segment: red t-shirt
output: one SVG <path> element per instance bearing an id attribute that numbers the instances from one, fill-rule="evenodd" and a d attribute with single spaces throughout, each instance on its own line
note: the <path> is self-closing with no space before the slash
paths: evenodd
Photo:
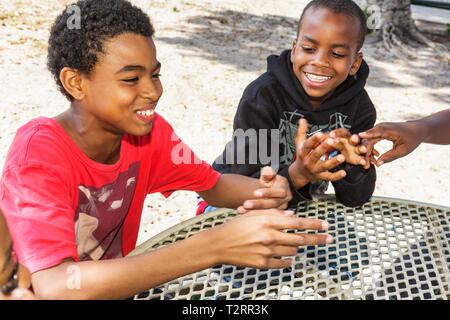
<path id="1" fill-rule="evenodd" d="M 118 258 L 128 254 L 135 246 L 138 234 L 143 203 L 147 194 L 161 192 L 167 197 L 176 190 L 204 191 L 214 187 L 220 175 L 209 164 L 197 158 L 191 150 L 177 137 L 172 128 L 161 116 L 157 115 L 150 133 L 141 137 L 125 134 L 122 141 L 119 160 L 115 164 L 107 165 L 93 161 L 84 154 L 55 120 L 43 117 L 36 118 L 19 129 L 7 155 L 0 185 L 0 205 L 5 214 L 19 260 L 33 273 L 59 264 L 65 258 L 72 258 L 76 261 Z"/>

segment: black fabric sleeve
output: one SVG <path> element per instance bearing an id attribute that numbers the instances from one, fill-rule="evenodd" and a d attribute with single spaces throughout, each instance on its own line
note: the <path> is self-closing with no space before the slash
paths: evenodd
<path id="1" fill-rule="evenodd" d="M 259 178 L 261 168 L 268 165 L 278 169 L 279 156 L 277 157 L 276 162 L 272 162 L 271 153 L 269 156 L 265 151 L 271 152 L 272 138 L 275 133 L 274 129 L 278 129 L 278 123 L 279 119 L 270 90 L 261 85 L 259 81 L 255 81 L 246 88 L 241 99 L 234 119 L 232 140 L 228 143 L 222 155 L 214 161 L 213 168 L 221 172 L 234 173 Z M 259 149 L 266 148 L 263 152 Z M 277 151 L 279 151 L 279 146 L 277 145 Z M 263 158 L 260 157 L 268 155 Z"/>
<path id="2" fill-rule="evenodd" d="M 375 168 L 372 164 L 369 169 L 365 170 L 362 166 L 358 166 L 350 165 L 350 168 L 344 169 L 345 164 L 337 167 L 336 170 L 343 169 L 347 172 L 346 177 L 340 180 L 332 182 L 335 192 L 337 200 L 346 206 L 351 207 L 356 207 L 361 206 L 370 199 L 374 191 L 376 183 L 376 172 Z M 359 107 L 355 115 L 355 119 L 351 129 L 351 134 L 365 131 L 373 127 L 376 120 L 376 111 L 366 92 L 364 91 Z"/>

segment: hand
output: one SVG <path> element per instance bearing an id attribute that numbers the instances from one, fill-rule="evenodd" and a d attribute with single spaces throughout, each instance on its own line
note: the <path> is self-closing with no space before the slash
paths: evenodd
<path id="1" fill-rule="evenodd" d="M 268 210 L 256 210 L 232 219 L 221 225 L 204 232 L 215 232 L 208 236 L 212 239 L 211 243 L 219 247 L 214 249 L 217 256 L 216 260 L 217 264 L 229 264 L 237 266 L 241 266 L 257 268 L 282 268 L 287 267 L 292 264 L 292 259 L 283 257 L 296 255 L 298 250 L 298 246 L 324 244 L 333 242 L 332 236 L 328 234 L 290 233 L 282 231 L 287 229 L 300 230 L 327 230 L 329 226 L 328 222 L 322 220 L 305 218 L 293 217 L 294 212 L 290 211 L 282 211 L 274 209 Z"/>
<path id="2" fill-rule="evenodd" d="M 326 153 L 330 149 L 338 147 L 338 141 L 326 134 L 320 132 L 307 139 L 306 135 L 308 126 L 306 119 L 300 119 L 295 142 L 296 150 L 295 159 L 289 168 L 289 174 L 296 188 L 298 189 L 310 182 L 320 180 L 324 180 L 335 181 L 341 179 L 346 176 L 346 172 L 343 169 L 333 173 L 328 171 L 345 161 L 345 157 L 343 155 L 339 155 L 331 159 L 324 161 L 320 161 L 321 156 Z"/>
<path id="3" fill-rule="evenodd" d="M 417 122 L 411 121 L 412 122 L 396 123 L 387 122 L 378 124 L 373 128 L 365 132 L 360 133 L 359 136 L 364 139 L 362 144 L 367 148 L 366 161 L 370 161 L 379 167 L 384 163 L 388 163 L 401 157 L 403 157 L 410 153 L 419 146 L 419 145 L 424 139 L 425 134 L 424 130 Z M 379 153 L 373 148 L 375 144 L 384 139 L 389 140 L 393 142 L 393 148 L 380 156 L 376 161 L 373 155 L 377 156 Z"/>
<path id="4" fill-rule="evenodd" d="M 254 191 L 254 195 L 258 200 L 248 200 L 244 202 L 242 206 L 238 207 L 237 212 L 243 214 L 252 209 L 269 209 L 271 208 L 286 209 L 290 200 L 292 199 L 292 194 L 289 187 L 289 183 L 285 177 L 276 174 L 270 166 L 266 166 L 261 169 L 260 182 L 263 187 Z"/>
<path id="5" fill-rule="evenodd" d="M 19 263 L 18 273 L 17 271 L 18 281 L 18 287 L 14 289 L 11 293 L 5 294 L 0 291 L 0 300 L 32 300 L 37 299 L 33 293 L 28 289 L 31 284 L 31 276 L 27 268 L 23 265 Z"/>
<path id="6" fill-rule="evenodd" d="M 338 142 L 336 145 L 336 147 L 345 158 L 345 162 L 352 165 L 359 165 L 366 166 L 366 161 L 362 154 L 366 154 L 367 150 L 366 146 L 362 145 L 358 145 L 360 140 L 357 134 L 352 135 L 347 129 L 343 128 L 339 128 L 339 129 L 331 131 L 329 134 L 331 138 L 337 138 Z"/>
<path id="7" fill-rule="evenodd" d="M 10 294 L 6 295 L 0 292 L 0 300 L 38 300 L 35 296 L 30 290 L 22 288 L 15 288 Z"/>

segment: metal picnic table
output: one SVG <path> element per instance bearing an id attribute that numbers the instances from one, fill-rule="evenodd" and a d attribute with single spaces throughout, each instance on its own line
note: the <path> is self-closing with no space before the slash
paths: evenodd
<path id="1" fill-rule="evenodd" d="M 301 202 L 297 207 L 296 216 L 324 219 L 330 223 L 329 233 L 336 239 L 333 244 L 300 247 L 290 267 L 282 269 L 259 269 L 220 265 L 179 278 L 137 295 L 133 299 L 158 300 L 182 299 L 191 300 L 210 300 L 237 299 L 264 300 L 277 299 L 283 300 L 296 299 L 319 300 L 357 299 L 372 300 L 413 299 L 450 300 L 450 223 L 450 208 L 436 205 L 406 200 L 374 196 L 362 207 L 350 208 L 336 202 L 334 195 L 325 195 L 308 202 Z M 196 233 L 223 223 L 238 215 L 234 209 L 219 209 L 196 217 L 174 226 L 138 246 L 130 255 L 134 255 L 156 249 L 186 238 Z M 299 232 L 292 229 L 285 232 Z"/>

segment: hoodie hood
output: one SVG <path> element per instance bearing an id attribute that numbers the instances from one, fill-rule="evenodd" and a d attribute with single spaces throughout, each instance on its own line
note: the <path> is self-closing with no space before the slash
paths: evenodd
<path id="1" fill-rule="evenodd" d="M 285 50 L 279 55 L 272 55 L 267 58 L 267 70 L 281 85 L 296 104 L 307 110 L 313 110 L 313 108 L 309 100 L 307 95 L 300 82 L 296 77 L 293 71 L 293 66 L 290 58 L 291 54 L 291 50 Z M 347 103 L 363 90 L 369 74 L 369 68 L 366 62 L 363 60 L 359 69 L 355 76 L 348 76 L 344 82 L 338 86 L 332 95 L 322 104 L 315 108 L 314 111 L 332 109 L 336 107 Z"/>

